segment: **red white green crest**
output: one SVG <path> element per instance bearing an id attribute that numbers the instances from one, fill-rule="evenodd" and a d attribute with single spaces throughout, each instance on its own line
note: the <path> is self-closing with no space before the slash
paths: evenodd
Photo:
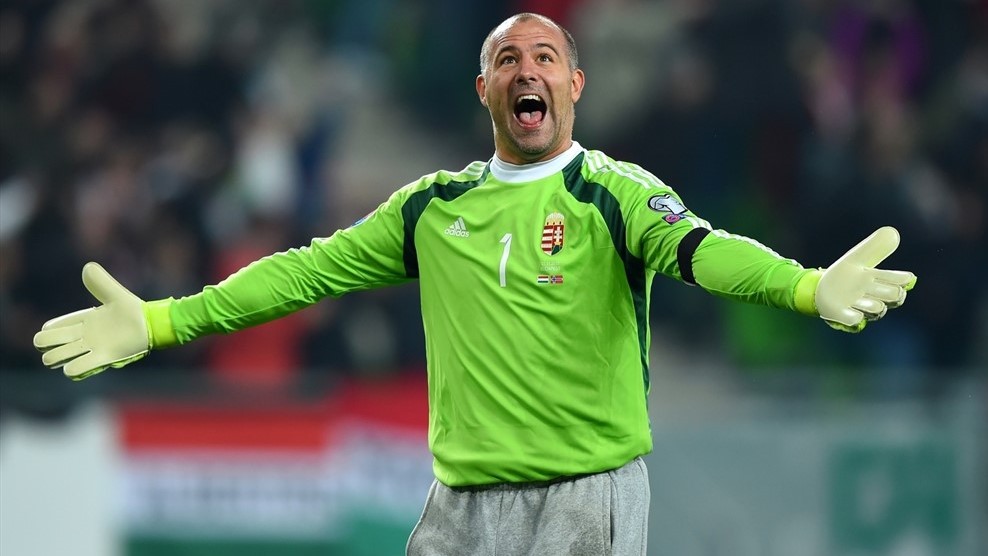
<path id="1" fill-rule="evenodd" d="M 542 251 L 548 255 L 552 256 L 558 253 L 562 250 L 564 243 L 564 216 L 559 213 L 552 213 L 547 216 L 543 230 L 541 245 Z"/>

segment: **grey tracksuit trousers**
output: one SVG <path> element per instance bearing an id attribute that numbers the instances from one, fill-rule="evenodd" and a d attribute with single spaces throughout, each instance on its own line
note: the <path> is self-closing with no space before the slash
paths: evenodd
<path id="1" fill-rule="evenodd" d="M 421 517 L 408 540 L 407 556 L 510 556 L 521 555 L 544 556 L 645 556 L 649 496 L 647 469 L 640 457 L 612 471 L 542 483 L 502 484 L 479 487 L 450 488 L 434 480 Z"/>

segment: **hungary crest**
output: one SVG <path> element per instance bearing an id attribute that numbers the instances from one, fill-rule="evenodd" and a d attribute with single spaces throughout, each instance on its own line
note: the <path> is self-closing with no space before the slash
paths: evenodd
<path id="1" fill-rule="evenodd" d="M 564 216 L 559 213 L 551 213 L 546 218 L 542 236 L 541 247 L 542 251 L 548 255 L 552 256 L 558 253 L 562 250 L 564 242 Z"/>

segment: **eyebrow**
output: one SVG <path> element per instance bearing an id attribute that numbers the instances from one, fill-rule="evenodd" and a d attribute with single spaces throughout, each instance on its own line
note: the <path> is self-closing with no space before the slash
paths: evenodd
<path id="1" fill-rule="evenodd" d="M 495 52 L 493 59 L 496 60 L 506 51 L 512 51 L 517 52 L 521 49 L 511 43 L 503 46 Z M 558 56 L 560 56 L 559 52 L 551 43 L 540 42 L 535 45 L 535 49 L 546 48 L 550 50 Z"/>

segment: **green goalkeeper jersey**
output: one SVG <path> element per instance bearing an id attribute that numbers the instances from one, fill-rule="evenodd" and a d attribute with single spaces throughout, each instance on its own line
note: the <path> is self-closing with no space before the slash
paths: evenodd
<path id="1" fill-rule="evenodd" d="M 649 390 L 649 297 L 653 276 L 658 273 L 734 299 L 793 309 L 796 283 L 808 271 L 752 240 L 713 229 L 689 210 L 673 190 L 638 166 L 618 161 L 576 144 L 550 162 L 515 167 L 497 160 L 474 162 L 459 172 L 438 171 L 400 189 L 361 222 L 303 247 L 265 257 L 198 294 L 171 302 L 168 311 L 176 342 L 183 343 L 209 333 L 234 331 L 288 314 L 324 298 L 415 279 L 419 281 L 428 360 L 429 440 L 437 479 L 450 486 L 537 481 L 613 469 L 652 449 L 646 398 Z"/>

